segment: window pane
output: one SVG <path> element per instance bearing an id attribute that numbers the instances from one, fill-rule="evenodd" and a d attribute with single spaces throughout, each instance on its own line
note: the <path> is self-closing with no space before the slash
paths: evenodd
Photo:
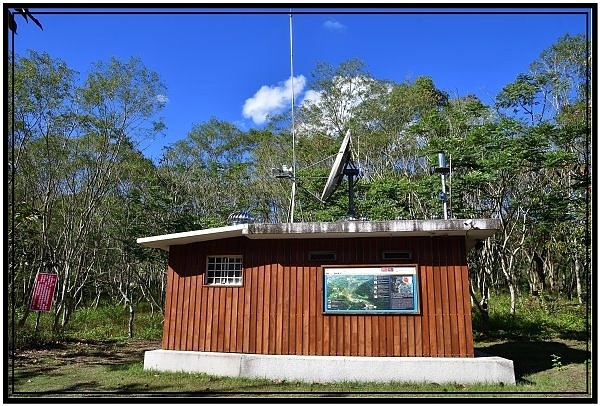
<path id="1" fill-rule="evenodd" d="M 222 256 L 209 256 L 207 259 L 207 265 L 205 279 L 205 283 L 208 285 L 241 285 L 243 273 L 242 260 L 242 256 L 234 256 L 230 257 Z"/>

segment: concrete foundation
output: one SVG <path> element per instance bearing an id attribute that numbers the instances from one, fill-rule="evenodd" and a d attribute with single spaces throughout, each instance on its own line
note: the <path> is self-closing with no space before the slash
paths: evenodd
<path id="1" fill-rule="evenodd" d="M 515 384 L 514 366 L 511 360 L 494 356 L 477 356 L 473 358 L 392 357 L 309 356 L 289 355 L 275 355 L 159 350 L 145 352 L 144 369 L 151 370 L 174 372 L 203 373 L 220 376 L 259 378 L 278 380 L 327 383 L 344 381 L 375 382 L 453 383 L 465 384 L 476 383 L 494 383 Z"/>

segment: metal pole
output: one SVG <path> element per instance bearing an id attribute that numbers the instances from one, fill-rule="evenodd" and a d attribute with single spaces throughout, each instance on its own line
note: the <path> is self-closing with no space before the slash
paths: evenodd
<path id="1" fill-rule="evenodd" d="M 448 219 L 447 206 L 446 190 L 445 177 L 445 176 L 443 173 L 441 176 L 442 188 L 442 192 L 444 196 L 443 205 L 444 219 L 446 220 Z"/>
<path id="2" fill-rule="evenodd" d="M 352 172 L 346 176 L 348 176 L 348 200 L 349 198 L 348 208 L 347 219 L 350 220 L 355 220 L 356 218 L 356 213 L 354 209 L 354 176 Z"/>
<path id="3" fill-rule="evenodd" d="M 448 204 L 451 214 L 452 212 L 452 196 L 453 192 L 452 185 L 452 158 L 450 154 L 449 159 L 449 172 L 448 185 L 450 189 L 450 195 L 448 199 Z"/>
<path id="4" fill-rule="evenodd" d="M 295 199 L 296 193 L 296 166 L 295 145 L 296 141 L 295 139 L 294 116 L 294 85 L 293 78 L 294 80 L 293 63 L 293 52 L 292 29 L 292 14 L 290 8 L 289 21 L 290 45 L 290 63 L 291 97 L 291 115 L 292 137 L 292 183 L 291 198 L 289 222 L 293 223 L 294 221 Z"/>
<path id="5" fill-rule="evenodd" d="M 441 175 L 442 191 L 443 206 L 444 218 L 446 220 L 448 219 L 447 206 L 446 188 L 445 179 L 445 172 L 447 172 L 445 157 L 444 152 L 438 152 L 438 167 Z"/>
<path id="6" fill-rule="evenodd" d="M 34 332 L 34 336 L 37 336 L 39 326 L 41 311 L 38 310 L 35 324 Z"/>
<path id="7" fill-rule="evenodd" d="M 10 137 L 11 143 L 10 148 L 11 152 L 11 169 L 10 167 L 11 193 L 10 201 L 11 207 L 10 237 L 11 251 L 11 258 L 9 272 L 9 280 L 14 282 L 15 278 L 15 229 L 14 231 L 16 217 L 15 212 L 15 177 L 16 173 L 15 160 L 15 88 L 15 32 L 11 29 L 11 96 L 10 100 L 11 106 L 11 133 Z M 15 322 L 15 308 L 16 300 L 15 291 L 16 291 L 14 284 L 11 290 L 12 307 L 11 312 L 11 319 L 12 325 L 9 327 L 11 332 L 12 342 L 8 345 L 10 346 L 11 360 L 11 374 L 12 382 L 11 387 L 13 394 L 15 391 L 15 367 L 14 369 L 16 355 L 15 334 L 16 327 Z M 9 10 L 10 18 L 14 18 L 15 13 Z"/>

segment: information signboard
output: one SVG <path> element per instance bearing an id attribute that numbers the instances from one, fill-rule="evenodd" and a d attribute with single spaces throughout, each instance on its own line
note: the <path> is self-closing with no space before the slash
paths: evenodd
<path id="1" fill-rule="evenodd" d="M 419 312 L 419 303 L 417 265 L 352 267 L 324 267 L 324 313 L 403 313 L 414 314 Z"/>
<path id="2" fill-rule="evenodd" d="M 35 282 L 30 305 L 30 310 L 37 311 L 43 311 L 47 312 L 50 311 L 54 295 L 54 293 L 57 281 L 57 274 L 47 273 L 38 273 Z"/>

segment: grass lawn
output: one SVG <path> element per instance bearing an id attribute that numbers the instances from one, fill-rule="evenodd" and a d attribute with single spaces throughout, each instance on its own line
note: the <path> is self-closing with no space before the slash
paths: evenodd
<path id="1" fill-rule="evenodd" d="M 60 338 L 44 333 L 50 331 L 51 315 L 43 314 L 38 335 L 34 335 L 31 323 L 17 335 L 19 339 L 14 358 L 8 358 L 8 386 L 3 399 L 49 398 L 62 399 L 69 397 L 159 397 L 163 399 L 182 396 L 239 398 L 254 397 L 318 397 L 322 398 L 343 397 L 494 397 L 574 398 L 592 400 L 592 350 L 588 342 L 586 307 L 569 302 L 544 300 L 525 297 L 518 302 L 517 315 L 508 315 L 508 296 L 495 296 L 490 309 L 490 333 L 487 338 L 482 338 L 479 315 L 474 311 L 475 347 L 478 351 L 512 360 L 515 368 L 516 385 L 483 385 L 380 383 L 355 383 L 316 384 L 255 379 L 214 377 L 204 374 L 168 373 L 143 370 L 144 351 L 160 348 L 162 332 L 162 314 L 142 310 L 136 313 L 136 339 L 126 339 L 128 315 L 122 306 L 110 306 L 82 309 L 74 315 L 69 327 Z"/>
<path id="2" fill-rule="evenodd" d="M 203 374 L 169 373 L 143 370 L 143 353 L 147 350 L 159 348 L 161 342 L 157 340 L 82 340 L 57 343 L 50 348 L 29 350 L 17 352 L 13 364 L 11 359 L 9 367 L 9 398 L 21 398 L 42 397 L 47 398 L 136 396 L 140 397 L 157 396 L 168 398 L 182 396 L 211 397 L 418 397 L 566 397 L 591 398 L 590 377 L 590 353 L 585 342 L 555 339 L 551 341 L 490 341 L 476 343 L 477 349 L 491 355 L 496 355 L 514 360 L 517 385 L 485 385 L 373 383 L 355 383 L 315 384 L 254 379 L 216 377 Z"/>

